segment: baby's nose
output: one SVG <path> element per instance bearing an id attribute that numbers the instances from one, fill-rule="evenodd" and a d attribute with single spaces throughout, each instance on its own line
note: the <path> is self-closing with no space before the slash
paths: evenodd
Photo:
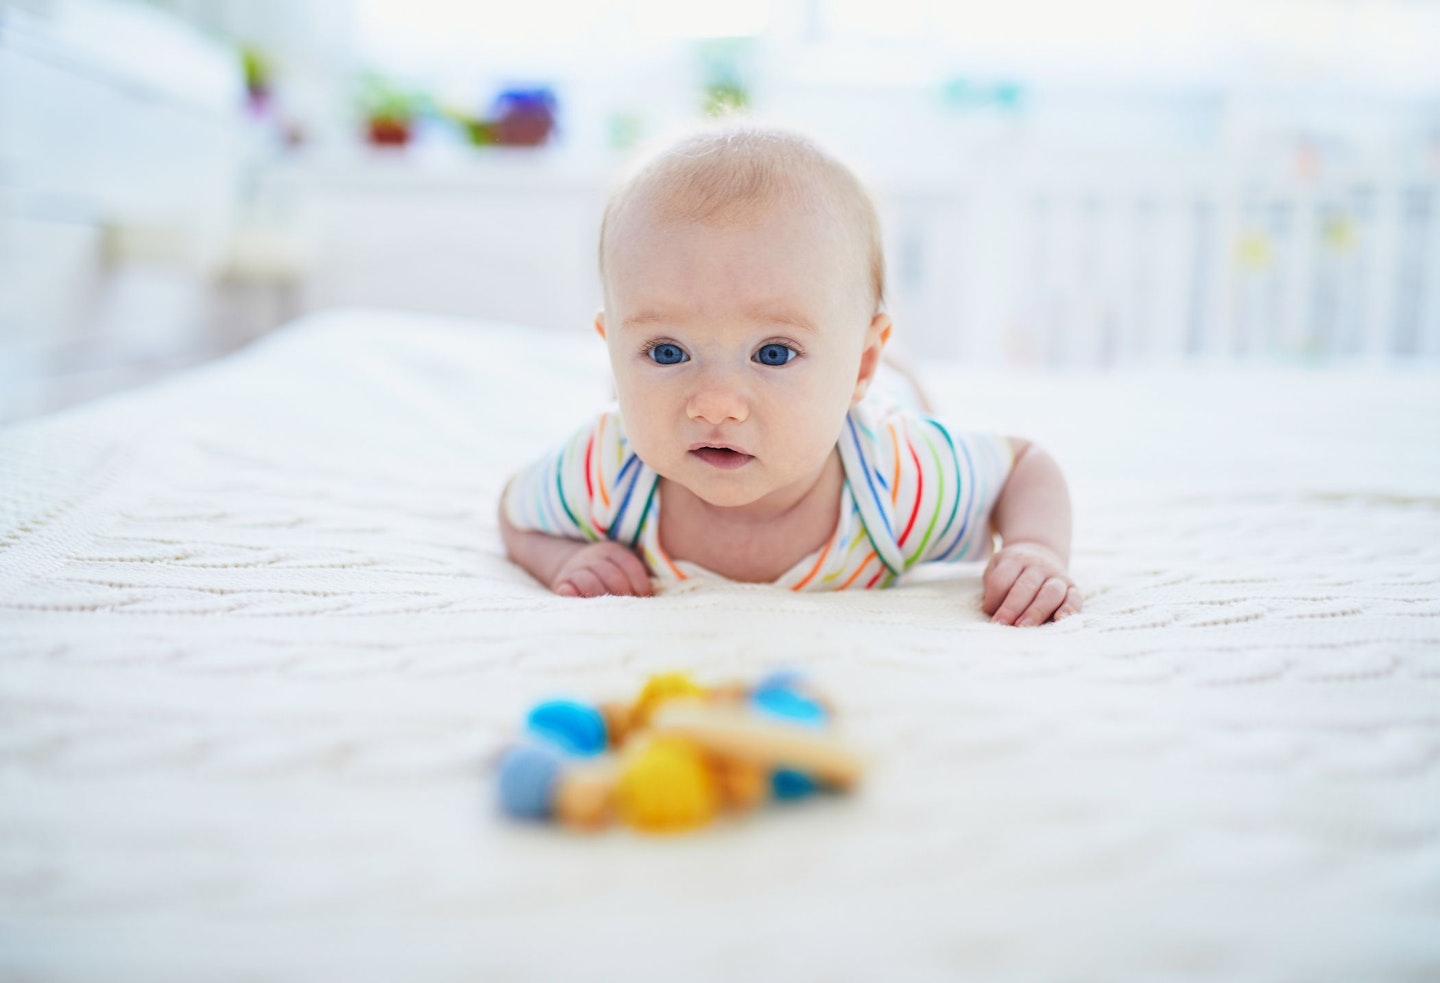
<path id="1" fill-rule="evenodd" d="M 737 387 L 719 380 L 713 380 L 703 386 L 692 394 L 686 407 L 689 419 L 702 421 L 711 425 L 743 422 L 748 416 L 748 402 L 743 394 Z"/>

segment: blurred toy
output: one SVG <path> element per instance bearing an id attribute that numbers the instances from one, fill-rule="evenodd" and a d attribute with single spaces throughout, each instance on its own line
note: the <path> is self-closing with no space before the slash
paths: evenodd
<path id="1" fill-rule="evenodd" d="M 622 819 L 635 828 L 650 832 L 679 832 L 707 824 L 720 811 L 721 801 L 718 783 L 701 746 L 681 738 L 661 736 L 643 740 L 638 750 L 628 755 L 615 788 L 617 810 Z"/>
<path id="2" fill-rule="evenodd" d="M 696 742 L 714 754 L 773 769 L 793 769 L 814 777 L 818 782 L 842 790 L 852 787 L 860 777 L 860 764 L 849 751 L 835 744 L 829 736 L 810 727 L 778 719 L 768 720 L 747 707 L 723 707 L 688 701 L 675 701 L 657 712 L 654 723 L 656 733 L 682 736 Z"/>
<path id="3" fill-rule="evenodd" d="M 505 814 L 518 819 L 557 821 L 574 830 L 595 831 L 619 821 L 645 832 L 680 832 L 704 826 L 720 814 L 749 812 L 768 799 L 785 800 L 803 797 L 822 789 L 849 790 L 860 781 L 860 759 L 832 735 L 833 709 L 799 673 L 774 673 L 753 686 L 737 683 L 703 686 L 684 673 L 653 675 L 633 703 L 611 702 L 595 705 L 569 700 L 546 701 L 527 714 L 525 739 L 505 750 L 498 764 L 499 803 Z"/>
<path id="4" fill-rule="evenodd" d="M 569 754 L 584 756 L 599 754 L 606 750 L 609 742 L 606 720 L 597 709 L 584 704 L 562 700 L 543 703 L 534 708 L 527 718 L 527 728 L 531 733 L 547 738 Z"/>

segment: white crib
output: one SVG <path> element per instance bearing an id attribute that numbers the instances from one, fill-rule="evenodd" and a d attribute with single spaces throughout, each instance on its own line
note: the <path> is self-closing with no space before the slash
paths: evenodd
<path id="1" fill-rule="evenodd" d="M 1440 185 L 1433 177 L 1359 173 L 1314 179 L 1180 170 L 1168 162 L 1134 163 L 1089 176 L 1030 168 L 978 175 L 957 186 L 884 190 L 892 309 L 916 350 L 991 361 L 1099 365 L 1189 357 L 1268 356 L 1296 359 L 1367 356 L 1440 356 Z"/>

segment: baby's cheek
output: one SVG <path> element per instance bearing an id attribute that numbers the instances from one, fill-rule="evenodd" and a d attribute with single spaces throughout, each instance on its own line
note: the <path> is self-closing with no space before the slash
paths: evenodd
<path id="1" fill-rule="evenodd" d="M 651 422 L 647 422 L 642 415 L 633 429 L 627 422 L 625 426 L 629 450 L 636 455 L 643 464 L 664 478 L 674 478 L 674 465 L 682 449 L 677 448 L 677 439 L 664 433 Z"/>
<path id="2" fill-rule="evenodd" d="M 841 435 L 843 424 L 843 413 L 841 417 L 841 426 L 836 426 L 833 421 L 823 418 L 818 414 L 814 414 L 803 429 L 798 427 L 793 431 L 793 440 L 790 458 L 796 462 L 800 469 L 809 470 L 823 465 L 826 459 L 836 448 Z"/>

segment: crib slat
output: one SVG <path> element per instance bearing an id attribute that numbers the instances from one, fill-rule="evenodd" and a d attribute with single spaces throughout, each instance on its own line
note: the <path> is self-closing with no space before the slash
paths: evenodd
<path id="1" fill-rule="evenodd" d="M 1100 365 L 1180 357 L 1326 357 L 1440 355 L 1440 191 L 1435 182 L 1369 171 L 1294 179 L 1179 168 L 1161 178 L 1163 167 L 1153 163 L 1124 172 L 1077 174 L 1056 166 L 982 175 L 955 189 L 911 196 L 886 211 L 893 308 L 905 314 L 904 329 L 919 349 L 986 361 Z"/>

